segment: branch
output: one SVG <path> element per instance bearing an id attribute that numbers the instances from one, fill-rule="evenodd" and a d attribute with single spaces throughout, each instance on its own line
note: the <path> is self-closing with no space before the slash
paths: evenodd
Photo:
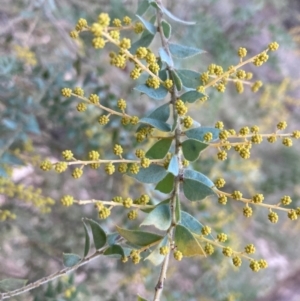
<path id="1" fill-rule="evenodd" d="M 81 266 L 86 264 L 92 260 L 96 259 L 97 258 L 101 255 L 103 254 L 107 247 L 97 250 L 97 251 L 91 255 L 85 258 L 80 262 L 76 265 L 71 267 L 65 268 L 53 274 L 46 277 L 40 279 L 21 288 L 15 290 L 0 294 L 0 300 L 2 300 L 10 298 L 31 290 L 51 281 L 68 273 L 77 269 Z"/>
<path id="2" fill-rule="evenodd" d="M 175 130 L 175 134 L 173 139 L 175 140 L 175 154 L 179 162 L 180 170 L 179 174 L 174 180 L 174 185 L 171 198 L 170 204 L 170 208 L 172 220 L 170 228 L 168 230 L 168 234 L 171 239 L 169 243 L 171 246 L 173 243 L 173 233 L 177 222 L 176 217 L 176 200 L 179 194 L 180 176 L 182 166 L 181 165 L 181 143 L 180 139 L 182 130 L 179 118 L 177 117 L 177 113 L 175 107 L 175 103 L 178 97 L 176 87 L 174 83 L 173 86 L 172 91 L 170 91 L 171 95 L 171 102 L 173 110 L 173 118 L 177 118 L 177 122 Z M 159 301 L 162 293 L 170 258 L 171 249 L 170 252 L 166 255 L 162 265 L 158 281 L 155 287 L 155 292 L 153 301 Z M 164 49 L 168 54 L 170 58 L 172 57 L 169 48 L 168 42 L 164 36 L 162 27 L 161 23 L 163 14 L 160 8 L 162 5 L 161 0 L 156 0 L 158 6 L 157 13 L 158 31 L 161 39 L 161 43 Z M 170 78 L 172 78 L 171 70 L 173 69 L 173 66 L 168 66 L 167 68 L 169 72 Z M 175 82 L 173 79 L 173 83 Z"/>

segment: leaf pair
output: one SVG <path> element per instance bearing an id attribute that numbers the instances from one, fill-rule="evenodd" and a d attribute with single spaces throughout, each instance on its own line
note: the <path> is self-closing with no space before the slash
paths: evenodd
<path id="1" fill-rule="evenodd" d="M 89 224 L 91 229 L 94 243 L 96 250 L 100 249 L 106 245 L 107 239 L 106 233 L 104 231 L 98 223 L 90 219 L 84 219 L 83 222 L 85 234 L 85 243 L 84 254 L 83 258 L 80 256 L 76 254 L 70 253 L 63 253 L 63 262 L 66 267 L 72 267 L 78 264 L 82 259 L 88 255 L 90 248 L 90 238 L 87 227 L 86 222 Z"/>

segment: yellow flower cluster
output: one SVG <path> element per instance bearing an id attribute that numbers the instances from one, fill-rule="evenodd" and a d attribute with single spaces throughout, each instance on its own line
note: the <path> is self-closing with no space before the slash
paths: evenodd
<path id="1" fill-rule="evenodd" d="M 75 179 L 77 179 L 81 177 L 83 173 L 83 170 L 80 168 L 75 168 L 72 173 L 72 177 Z"/>
<path id="2" fill-rule="evenodd" d="M 65 162 L 58 162 L 54 164 L 54 168 L 56 172 L 61 173 L 65 171 L 66 171 L 66 170 L 68 166 L 69 165 Z"/>
<path id="3" fill-rule="evenodd" d="M 123 150 L 122 146 L 117 144 L 114 146 L 113 153 L 117 156 L 122 156 Z"/>
<path id="4" fill-rule="evenodd" d="M 110 162 L 111 163 L 106 164 L 105 168 L 105 172 L 109 175 L 112 175 L 115 171 L 115 166 Z"/>
<path id="5" fill-rule="evenodd" d="M 182 100 L 181 99 L 177 99 L 175 105 L 176 110 L 179 116 L 182 116 L 186 114 L 188 110 L 186 106 Z"/>
<path id="6" fill-rule="evenodd" d="M 16 215 L 10 211 L 5 209 L 5 210 L 0 209 L 0 221 L 5 221 L 9 219 L 13 220 L 16 219 Z"/>
<path id="7" fill-rule="evenodd" d="M 13 47 L 16 53 L 17 58 L 24 62 L 26 64 L 31 66 L 35 66 L 37 63 L 37 59 L 35 53 L 28 48 L 30 47 L 24 47 L 17 45 Z"/>
<path id="8" fill-rule="evenodd" d="M 160 85 L 160 82 L 158 78 L 153 77 L 149 77 L 146 81 L 146 85 L 151 88 L 156 89 L 158 89 Z"/>
<path id="9" fill-rule="evenodd" d="M 193 120 L 190 116 L 186 116 L 185 118 L 184 116 L 183 123 L 184 127 L 186 128 L 190 128 L 193 124 Z"/>
<path id="10" fill-rule="evenodd" d="M 105 219 L 109 217 L 111 213 L 111 210 L 108 208 L 103 206 L 100 210 L 99 209 L 98 215 L 100 219 Z"/>
<path id="11" fill-rule="evenodd" d="M 118 172 L 122 173 L 126 173 L 128 168 L 128 165 L 125 163 L 120 163 L 118 167 Z"/>
<path id="12" fill-rule="evenodd" d="M 137 250 L 132 250 L 130 254 L 130 258 L 131 258 L 133 263 L 136 264 L 138 264 L 139 263 L 141 258 L 140 255 L 139 251 Z"/>
<path id="13" fill-rule="evenodd" d="M 66 195 L 62 197 L 60 201 L 63 206 L 68 207 L 72 205 L 73 205 L 74 198 L 73 197 L 69 195 Z"/>
<path id="14" fill-rule="evenodd" d="M 170 249 L 168 246 L 164 246 L 160 248 L 159 251 L 161 255 L 167 255 L 169 253 Z"/>
<path id="15" fill-rule="evenodd" d="M 214 183 L 217 188 L 221 188 L 225 186 L 224 185 L 226 184 L 226 182 L 223 178 L 219 178 L 215 180 Z"/>
<path id="16" fill-rule="evenodd" d="M 137 218 L 138 214 L 139 213 L 135 210 L 130 210 L 132 211 L 129 211 L 127 215 L 128 219 L 133 220 Z"/>
<path id="17" fill-rule="evenodd" d="M 175 251 L 174 251 L 173 255 L 175 260 L 180 261 L 182 260 L 183 256 L 182 252 L 178 250 L 177 250 Z"/>
<path id="18" fill-rule="evenodd" d="M 62 155 L 64 159 L 68 161 L 72 160 L 74 155 L 73 154 L 71 150 L 66 150 L 62 152 Z"/>
<path id="19" fill-rule="evenodd" d="M 206 254 L 207 255 L 209 256 L 213 254 L 215 250 L 214 249 L 213 245 L 209 243 L 206 243 L 205 247 L 204 245 L 204 250 Z"/>
<path id="20" fill-rule="evenodd" d="M 144 194 L 143 193 L 140 197 L 135 200 L 135 203 L 141 205 L 145 205 L 149 203 L 150 199 L 150 197 L 148 195 Z"/>
<path id="21" fill-rule="evenodd" d="M 47 213 L 51 211 L 51 207 L 56 203 L 52 198 L 43 196 L 41 189 L 35 189 L 31 186 L 27 187 L 21 184 L 15 184 L 14 182 L 7 178 L 0 177 L 0 194 L 3 194 L 11 198 L 19 199 L 26 203 L 31 204 L 42 212 Z"/>
<path id="22" fill-rule="evenodd" d="M 208 226 L 204 226 L 201 230 L 202 235 L 206 236 L 210 234 L 211 232 L 211 228 Z"/>

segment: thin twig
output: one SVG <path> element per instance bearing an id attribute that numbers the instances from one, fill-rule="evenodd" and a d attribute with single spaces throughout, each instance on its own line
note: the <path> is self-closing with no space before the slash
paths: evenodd
<path id="1" fill-rule="evenodd" d="M 0 300 L 2 300 L 10 298 L 31 290 L 49 282 L 70 272 L 75 270 L 91 261 L 97 258 L 104 253 L 104 252 L 107 248 L 108 247 L 104 247 L 91 255 L 83 259 L 79 263 L 74 266 L 65 268 L 53 274 L 46 277 L 40 279 L 21 288 L 11 291 L 0 294 Z"/>
<path id="2" fill-rule="evenodd" d="M 170 227 L 168 230 L 168 234 L 170 238 L 169 245 L 172 245 L 173 243 L 174 230 L 177 222 L 176 217 L 176 200 L 178 196 L 179 191 L 180 179 L 180 175 L 182 171 L 181 158 L 181 143 L 180 139 L 181 135 L 181 127 L 179 118 L 177 117 L 177 113 L 175 107 L 175 103 L 178 97 L 175 83 L 171 91 L 171 101 L 173 113 L 173 118 L 177 118 L 177 121 L 174 138 L 175 142 L 175 155 L 178 159 L 180 168 L 179 175 L 175 177 L 174 181 L 174 185 L 171 197 L 170 204 L 170 208 L 172 220 Z M 170 258 L 170 251 L 165 257 L 161 269 L 158 281 L 155 287 L 155 292 L 154 296 L 153 301 L 160 301 L 160 299 L 163 289 Z M 164 49 L 168 54 L 171 58 L 168 42 L 163 34 L 163 30 L 161 25 L 163 12 L 158 8 L 157 13 L 158 31 L 161 39 L 161 43 Z M 171 70 L 173 69 L 173 66 L 168 66 L 169 77 L 172 78 Z M 158 7 L 161 7 L 162 5 L 161 1 L 157 0 Z"/>

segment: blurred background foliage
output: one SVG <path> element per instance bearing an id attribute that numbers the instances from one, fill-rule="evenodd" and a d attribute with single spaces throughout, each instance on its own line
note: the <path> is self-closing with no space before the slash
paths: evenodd
<path id="1" fill-rule="evenodd" d="M 130 194 L 133 198 L 146 192 L 155 200 L 161 200 L 161 196 L 154 191 L 152 186 L 145 187 L 121 176 L 106 177 L 103 171 L 86 170 L 82 179 L 74 180 L 69 171 L 63 174 L 41 173 L 39 163 L 48 156 L 53 162 L 61 160 L 60 152 L 70 148 L 78 159 L 86 158 L 89 150 L 98 150 L 104 158 L 109 158 L 115 142 L 120 142 L 129 154 L 135 141 L 130 128 L 120 128 L 119 121 L 114 119 L 104 128 L 95 121 L 102 112 L 89 108 L 84 114 L 76 111 L 77 99 L 65 99 L 59 94 L 62 87 L 82 86 L 86 92 L 98 94 L 104 105 L 115 106 L 118 98 L 128 99 L 130 113 L 141 116 L 157 105 L 153 102 L 131 90 L 136 84 L 129 80 L 129 70 L 120 70 L 109 65 L 108 50 L 99 51 L 92 48 L 86 34 L 78 41 L 71 40 L 68 34 L 81 16 L 91 23 L 101 11 L 109 12 L 112 18 L 127 15 L 133 18 L 139 1 L 121 1 L 38 0 L 16 1 L 2 0 L 0 11 L 0 218 L 0 279 L 9 278 L 27 279 L 31 282 L 62 268 L 62 252 L 82 252 L 84 232 L 81 223 L 81 217 L 97 218 L 97 213 L 93 206 L 63 208 L 58 201 L 62 195 L 71 194 L 77 199 L 110 199 L 114 196 Z M 254 72 L 255 79 L 264 81 L 264 86 L 260 93 L 254 94 L 247 89 L 242 95 L 236 93 L 233 86 L 222 95 L 210 90 L 207 103 L 193 105 L 193 117 L 203 125 L 211 126 L 218 120 L 222 120 L 227 128 L 238 129 L 243 126 L 257 124 L 265 134 L 273 132 L 278 121 L 286 119 L 289 125 L 288 132 L 299 128 L 299 81 L 300 1 L 234 0 L 173 1 L 163 0 L 164 5 L 181 19 L 197 21 L 197 25 L 188 27 L 171 21 L 174 41 L 206 50 L 205 54 L 179 63 L 184 67 L 203 72 L 210 63 L 220 64 L 225 68 L 239 62 L 235 51 L 241 46 L 246 47 L 250 56 L 258 53 L 274 40 L 280 42 L 280 48 L 263 67 L 246 66 L 247 71 Z M 193 214 L 203 223 L 211 226 L 216 232 L 223 231 L 230 236 L 230 246 L 241 250 L 246 243 L 255 243 L 258 255 L 268 260 L 270 267 L 257 275 L 248 269 L 246 262 L 238 272 L 220 252 L 209 258 L 193 258 L 171 263 L 164 292 L 165 300 L 226 301 L 241 300 L 274 301 L 299 300 L 300 290 L 298 284 L 300 275 L 299 248 L 299 222 L 292 222 L 280 215 L 280 222 L 274 226 L 268 222 L 266 209 L 256 210 L 253 219 L 243 218 L 241 204 L 230 202 L 223 208 L 214 198 L 196 203 L 183 201 L 183 209 Z M 275 205 L 283 194 L 290 194 L 293 199 L 293 208 L 300 205 L 300 184 L 299 142 L 292 148 L 286 149 L 279 143 L 271 145 L 266 142 L 252 149 L 252 158 L 245 161 L 232 151 L 227 162 L 217 162 L 215 150 L 204 152 L 194 167 L 214 179 L 222 175 L 227 181 L 227 192 L 237 188 L 250 197 L 255 192 L 266 193 L 266 201 Z M 134 300 L 136 294 L 151 298 L 159 271 L 146 261 L 135 266 L 114 261 L 100 259 L 81 268 L 75 273 L 11 300 L 79 300 Z M 135 228 L 139 222 L 128 222 L 125 211 L 114 209 L 111 218 L 100 223 L 108 231 L 113 231 L 116 224 Z"/>

